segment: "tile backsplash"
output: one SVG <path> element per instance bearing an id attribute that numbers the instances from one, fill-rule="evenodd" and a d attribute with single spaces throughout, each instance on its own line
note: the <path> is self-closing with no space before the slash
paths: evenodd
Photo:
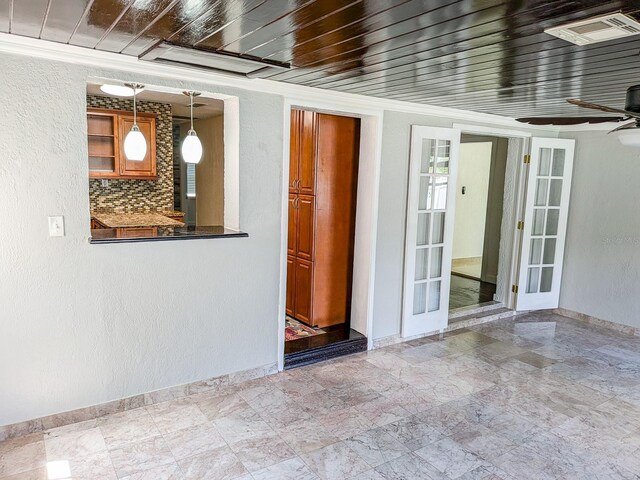
<path id="1" fill-rule="evenodd" d="M 136 101 L 138 111 L 156 113 L 156 136 L 157 180 L 119 179 L 109 179 L 108 186 L 103 187 L 99 179 L 89 179 L 90 205 L 91 211 L 98 212 L 109 212 L 162 211 L 173 210 L 174 194 L 173 162 L 172 110 L 170 104 L 142 101 Z M 126 99 L 93 95 L 87 95 L 87 107 L 92 108 L 133 111 L 133 99 Z"/>

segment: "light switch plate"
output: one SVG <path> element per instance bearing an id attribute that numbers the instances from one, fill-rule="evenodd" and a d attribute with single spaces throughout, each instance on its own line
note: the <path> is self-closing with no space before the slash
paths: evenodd
<path id="1" fill-rule="evenodd" d="M 61 237 L 65 235 L 64 222 L 64 216 L 49 216 L 48 219 L 49 229 L 49 233 L 50 237 Z"/>

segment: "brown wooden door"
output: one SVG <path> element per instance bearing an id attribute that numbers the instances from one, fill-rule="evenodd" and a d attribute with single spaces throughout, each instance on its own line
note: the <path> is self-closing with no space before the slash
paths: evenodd
<path id="1" fill-rule="evenodd" d="M 296 259 L 292 256 L 287 256 L 287 274 L 286 297 L 286 314 L 290 316 L 295 316 L 295 289 L 296 281 L 295 283 L 296 275 Z"/>
<path id="2" fill-rule="evenodd" d="M 156 178 L 156 159 L 155 118 L 141 117 L 137 117 L 137 125 L 147 141 L 147 152 L 145 158 L 141 161 L 131 161 L 127 159 L 124 150 L 124 141 L 126 136 L 133 126 L 133 115 L 119 115 L 119 144 L 120 160 L 119 165 L 120 175 L 127 177 Z"/>
<path id="3" fill-rule="evenodd" d="M 309 324 L 313 326 L 312 305 L 313 277 L 313 263 L 297 258 L 295 262 L 295 294 L 294 317 L 299 320 Z"/>
<path id="4" fill-rule="evenodd" d="M 300 120 L 301 124 L 300 131 L 299 164 L 298 171 L 299 180 L 298 185 L 298 191 L 300 194 L 311 195 L 315 195 L 316 175 L 316 122 L 317 114 L 314 112 L 304 111 L 300 111 Z"/>
<path id="5" fill-rule="evenodd" d="M 295 256 L 297 251 L 297 242 L 298 220 L 298 216 L 296 206 L 298 196 L 294 194 L 289 194 L 288 209 L 288 255 L 292 255 Z"/>
<path id="6" fill-rule="evenodd" d="M 299 173 L 300 140 L 300 123 L 301 111 L 299 110 L 291 109 L 291 116 L 290 139 L 290 160 L 289 183 L 289 193 L 298 193 Z"/>
<path id="7" fill-rule="evenodd" d="M 296 256 L 309 261 L 313 261 L 315 228 L 314 229 L 315 206 L 315 198 L 312 196 L 298 195 L 295 203 L 295 207 L 297 220 L 297 235 Z"/>

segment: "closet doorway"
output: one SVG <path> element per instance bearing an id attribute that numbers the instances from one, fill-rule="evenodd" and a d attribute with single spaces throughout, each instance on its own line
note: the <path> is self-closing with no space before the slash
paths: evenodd
<path id="1" fill-rule="evenodd" d="M 288 200 L 287 263 L 285 345 L 285 368 L 302 365 L 367 348 L 367 338 L 351 328 L 351 306 L 353 287 L 354 257 L 361 119 L 298 109 L 291 109 Z"/>

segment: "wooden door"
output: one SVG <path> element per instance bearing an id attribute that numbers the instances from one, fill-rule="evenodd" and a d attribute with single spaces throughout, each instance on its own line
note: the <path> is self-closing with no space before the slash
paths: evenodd
<path id="1" fill-rule="evenodd" d="M 290 139 L 290 159 L 289 182 L 289 193 L 298 193 L 299 173 L 300 141 L 300 123 L 301 111 L 299 110 L 291 109 L 291 116 Z"/>
<path id="2" fill-rule="evenodd" d="M 124 141 L 126 136 L 133 126 L 133 115 L 119 115 L 119 132 L 120 174 L 122 176 L 149 179 L 155 179 L 157 175 L 156 172 L 156 150 L 155 127 L 155 118 L 150 117 L 138 116 L 137 121 L 137 125 L 147 141 L 147 152 L 143 161 L 131 161 L 127 159 L 124 150 Z"/>
<path id="3" fill-rule="evenodd" d="M 317 121 L 317 114 L 314 112 L 304 111 L 300 111 L 300 138 L 298 176 L 298 193 L 306 195 L 314 195 L 316 182 L 316 143 Z"/>
<path id="4" fill-rule="evenodd" d="M 297 258 L 295 261 L 295 296 L 294 317 L 299 320 L 314 326 L 312 311 L 313 272 L 313 263 Z"/>
<path id="5" fill-rule="evenodd" d="M 313 260 L 315 228 L 314 227 L 315 207 L 315 198 L 311 196 L 300 195 L 296 197 L 295 205 L 297 224 L 297 238 L 296 253 L 297 257 L 310 261 Z"/>
<path id="6" fill-rule="evenodd" d="M 288 207 L 288 255 L 296 256 L 297 248 L 298 216 L 296 206 L 298 196 L 294 194 L 289 194 Z"/>
<path id="7" fill-rule="evenodd" d="M 295 316 L 295 289 L 296 281 L 295 283 L 296 275 L 296 259 L 292 256 L 287 256 L 287 274 L 286 297 L 286 314 L 290 316 Z"/>

